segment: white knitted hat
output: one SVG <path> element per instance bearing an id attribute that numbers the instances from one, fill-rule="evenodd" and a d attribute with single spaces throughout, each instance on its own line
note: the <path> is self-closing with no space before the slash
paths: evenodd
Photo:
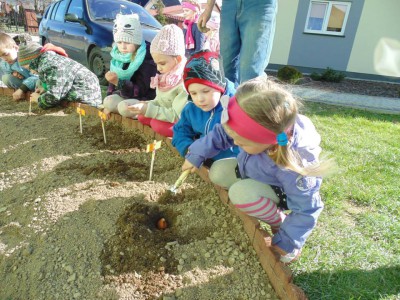
<path id="1" fill-rule="evenodd" d="M 163 26 L 161 30 L 157 34 L 154 38 L 151 43 L 150 50 L 151 53 L 156 53 L 173 56 L 185 56 L 185 48 L 183 32 L 181 28 L 174 24 L 173 24 Z"/>
<path id="2" fill-rule="evenodd" d="M 138 14 L 133 14 L 127 15 L 117 14 L 114 23 L 113 33 L 115 42 L 124 42 L 139 45 L 141 45 L 143 37 L 142 34 L 142 29 L 140 23 Z"/>

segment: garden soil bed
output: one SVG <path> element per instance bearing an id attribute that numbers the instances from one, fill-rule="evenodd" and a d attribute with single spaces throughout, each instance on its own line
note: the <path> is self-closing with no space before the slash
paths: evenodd
<path id="1" fill-rule="evenodd" d="M 238 217 L 232 215 L 221 201 L 212 185 L 205 182 L 196 174 L 190 175 L 176 195 L 170 193 L 168 189 L 179 176 L 182 160 L 164 144 L 156 153 L 153 180 L 148 182 L 151 154 L 145 152 L 146 145 L 152 141 L 140 132 L 133 130 L 127 131 L 115 122 L 106 122 L 107 146 L 103 141 L 101 124 L 98 117 L 83 116 L 83 133 L 79 134 L 79 118 L 73 108 L 44 111 L 34 108 L 33 115 L 28 116 L 28 102 L 13 102 L 10 96 L 0 96 L 0 299 L 220 299 L 278 299 L 274 292 Z M 157 229 L 159 218 L 166 218 L 168 228 Z"/>

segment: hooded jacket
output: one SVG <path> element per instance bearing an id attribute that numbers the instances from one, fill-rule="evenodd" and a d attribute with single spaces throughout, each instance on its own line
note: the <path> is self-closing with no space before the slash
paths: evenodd
<path id="1" fill-rule="evenodd" d="M 96 107 L 101 104 L 102 100 L 101 91 L 97 76 L 81 64 L 67 57 L 58 54 L 52 51 L 46 51 L 41 54 L 30 63 L 30 67 L 38 72 L 40 81 L 46 84 L 46 91 L 40 95 L 38 101 L 39 107 L 46 109 L 52 107 L 59 105 L 61 101 L 81 102 L 88 105 Z"/>
<path id="2" fill-rule="evenodd" d="M 240 173 L 242 178 L 250 178 L 266 184 L 278 186 L 283 189 L 287 197 L 287 205 L 291 212 L 285 219 L 282 224 L 278 233 L 273 236 L 272 242 L 287 252 L 291 252 L 295 249 L 301 249 L 317 222 L 318 217 L 323 209 L 323 203 L 321 199 L 319 191 L 323 178 L 311 176 L 303 176 L 293 171 L 280 167 L 265 153 L 253 155 L 246 153 L 243 149 L 239 148 L 240 152 L 237 158 Z M 319 145 L 321 139 L 310 119 L 302 115 L 298 115 L 293 130 L 290 147 L 297 151 L 304 165 L 308 165 L 317 162 L 321 149 Z M 195 141 L 189 148 L 189 152 L 185 158 L 198 168 L 206 158 L 214 157 L 219 151 L 228 149 L 234 145 L 232 140 L 226 133 L 221 125 L 216 125 L 213 130 L 202 139 Z"/>
<path id="3" fill-rule="evenodd" d="M 221 115 L 223 108 L 220 102 L 217 105 L 213 110 L 206 112 L 201 109 L 194 104 L 189 96 L 189 100 L 182 112 L 179 121 L 173 126 L 173 133 L 172 144 L 178 151 L 183 158 L 185 156 L 189 147 L 193 142 L 193 141 L 206 135 L 215 125 L 220 123 Z M 210 158 L 216 160 L 229 157 L 236 157 L 238 153 L 238 147 L 232 146 Z M 223 95 L 233 96 L 236 91 L 233 83 L 226 79 L 227 84 Z"/>

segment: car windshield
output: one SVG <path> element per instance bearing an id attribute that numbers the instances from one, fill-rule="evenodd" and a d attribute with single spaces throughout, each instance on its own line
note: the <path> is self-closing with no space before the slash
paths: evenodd
<path id="1" fill-rule="evenodd" d="M 117 14 L 132 14 L 134 13 L 139 15 L 140 21 L 142 24 L 160 29 L 162 27 L 161 24 L 142 7 L 136 4 L 132 3 L 128 1 L 120 0 L 88 0 L 88 8 L 90 17 L 95 20 L 114 21 Z"/>

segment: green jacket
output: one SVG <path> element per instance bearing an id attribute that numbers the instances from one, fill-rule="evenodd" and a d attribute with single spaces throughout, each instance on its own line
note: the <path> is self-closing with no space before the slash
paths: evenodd
<path id="1" fill-rule="evenodd" d="M 163 92 L 156 88 L 156 95 L 155 99 L 147 102 L 148 107 L 144 116 L 162 121 L 173 123 L 177 122 L 183 109 L 186 104 L 188 99 L 188 95 L 183 84 L 183 82 L 175 87 L 167 91 Z"/>
<path id="2" fill-rule="evenodd" d="M 40 96 L 38 100 L 39 107 L 46 109 L 52 107 L 59 105 L 61 101 L 79 102 L 96 107 L 102 103 L 102 97 L 99 82 L 97 76 L 81 64 L 67 57 L 59 55 L 52 51 L 47 51 L 42 54 L 31 62 L 30 68 L 38 72 L 40 80 L 46 84 L 47 91 Z"/>

